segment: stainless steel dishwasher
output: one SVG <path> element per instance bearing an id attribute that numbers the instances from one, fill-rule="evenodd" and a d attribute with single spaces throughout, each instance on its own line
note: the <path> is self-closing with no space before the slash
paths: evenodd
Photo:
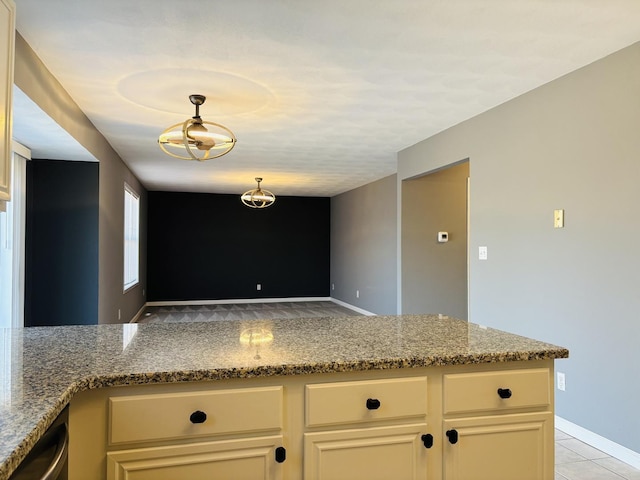
<path id="1" fill-rule="evenodd" d="M 68 408 L 66 408 L 55 421 L 11 476 L 9 480 L 67 480 L 67 463 L 69 438 L 68 435 Z"/>

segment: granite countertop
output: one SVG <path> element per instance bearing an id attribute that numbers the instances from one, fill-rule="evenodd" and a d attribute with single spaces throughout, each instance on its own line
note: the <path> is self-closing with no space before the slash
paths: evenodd
<path id="1" fill-rule="evenodd" d="M 434 315 L 388 316 L 268 320 L 262 321 L 224 321 L 201 323 L 148 324 L 43 327 L 16 329 L 0 329 L 0 480 L 6 479 L 77 392 L 89 389 L 111 386 L 332 372 L 549 359 L 568 357 L 568 349 L 462 321 Z M 240 340 L 243 332 L 261 330 L 271 333 L 273 340 L 260 346 L 250 345 Z"/>

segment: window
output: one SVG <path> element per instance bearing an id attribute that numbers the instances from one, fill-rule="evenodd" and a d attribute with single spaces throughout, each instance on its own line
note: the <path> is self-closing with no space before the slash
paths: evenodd
<path id="1" fill-rule="evenodd" d="M 139 196 L 130 186 L 125 183 L 124 196 L 124 289 L 125 291 L 139 283 Z"/>

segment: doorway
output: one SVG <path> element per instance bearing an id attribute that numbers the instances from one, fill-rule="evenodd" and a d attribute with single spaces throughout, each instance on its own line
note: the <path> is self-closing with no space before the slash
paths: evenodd
<path id="1" fill-rule="evenodd" d="M 402 186 L 402 229 L 401 233 L 402 263 L 402 314 L 437 313 L 468 320 L 468 198 L 469 160 L 465 161 L 420 177 L 404 180 Z"/>

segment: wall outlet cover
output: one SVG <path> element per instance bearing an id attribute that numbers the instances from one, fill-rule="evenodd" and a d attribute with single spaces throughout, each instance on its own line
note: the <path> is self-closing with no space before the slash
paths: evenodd
<path id="1" fill-rule="evenodd" d="M 565 374 L 561 372 L 557 372 L 557 386 L 558 390 L 563 391 L 565 391 L 566 385 Z"/>

